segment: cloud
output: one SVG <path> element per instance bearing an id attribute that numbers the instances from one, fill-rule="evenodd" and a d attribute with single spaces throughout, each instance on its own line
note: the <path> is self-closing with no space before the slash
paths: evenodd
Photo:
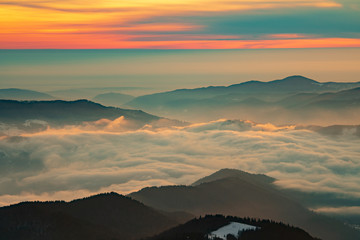
<path id="1" fill-rule="evenodd" d="M 195 2 L 191 0 L 175 1 L 171 1 L 171 2 L 163 0 L 153 1 L 123 1 L 119 2 L 103 1 L 93 1 L 89 3 L 82 0 L 60 1 L 45 1 L 45 2 L 17 0 L 18 1 L 0 1 L 0 5 L 10 5 L 28 8 L 44 9 L 48 10 L 70 12 L 114 12 L 128 10 L 134 11 L 149 8 L 148 10 L 157 10 L 161 9 L 173 12 L 211 12 L 245 10 L 260 9 L 305 7 L 328 8 L 341 7 L 343 4 L 329 0 L 299 0 L 295 2 L 290 0 L 261 1 L 236 0 L 232 1 L 222 0 L 199 0 Z M 88 3 L 87 5 L 83 3 Z"/>
<path id="2" fill-rule="evenodd" d="M 67 12 L 83 13 L 100 12 L 108 13 L 111 12 L 116 12 L 127 11 L 127 9 L 94 9 L 84 8 L 78 9 L 68 8 L 56 7 L 45 5 L 39 4 L 35 2 L 36 3 L 30 3 L 19 1 L 7 1 L 5 2 L 0 2 L 0 5 L 16 6 L 19 7 L 30 8 L 37 9 L 54 11 Z"/>
<path id="3" fill-rule="evenodd" d="M 121 118 L 113 121 L 105 120 L 57 129 L 49 129 L 36 133 L 18 133 L 13 136 L 3 136 L 0 140 L 0 203 L 8 204 L 24 200 L 73 198 L 105 191 L 116 191 L 127 193 L 150 185 L 189 184 L 198 179 L 222 168 L 234 168 L 255 173 L 263 173 L 278 179 L 276 184 L 285 188 L 294 188 L 306 191 L 330 192 L 360 198 L 360 154 L 359 150 L 360 138 L 347 134 L 334 137 L 320 134 L 306 129 L 297 129 L 293 126 L 278 127 L 270 124 L 258 124 L 247 121 L 231 120 L 222 120 L 180 127 L 174 127 L 161 123 L 154 127 L 149 125 L 139 129 L 134 129 L 132 123 Z"/>
<path id="4" fill-rule="evenodd" d="M 270 132 L 275 131 L 279 131 L 293 129 L 297 126 L 284 126 L 278 127 L 269 123 L 267 124 L 255 124 L 254 122 L 250 121 L 231 120 L 223 119 L 219 119 L 221 120 L 212 121 L 204 123 L 198 123 L 183 127 L 183 129 L 186 129 L 187 131 L 198 132 L 213 130 L 219 130 L 242 131 L 266 131 Z"/>
<path id="5" fill-rule="evenodd" d="M 325 214 L 345 215 L 360 215 L 360 207 L 355 207 L 356 206 L 352 207 L 339 207 L 337 208 L 327 207 L 315 209 L 313 209 L 314 211 Z"/>
<path id="6" fill-rule="evenodd" d="M 57 48 L 79 48 L 83 49 L 94 48 L 152 48 L 156 49 L 181 48 L 191 49 L 222 48 L 264 48 L 268 48 L 275 43 L 263 42 L 258 43 L 234 42 L 226 41 L 235 37 L 248 40 L 265 39 L 270 40 L 266 36 L 283 36 L 282 40 L 291 39 L 295 36 L 302 36 L 308 32 L 301 32 L 306 28 L 312 29 L 309 35 L 318 34 L 319 38 L 326 39 L 329 44 L 317 44 L 306 42 L 300 46 L 297 42 L 290 47 L 328 47 L 344 47 L 359 46 L 358 43 L 348 42 L 351 38 L 356 38 L 358 32 L 356 24 L 358 17 L 347 9 L 340 17 L 333 18 L 333 12 L 326 12 L 325 17 L 318 18 L 319 11 L 342 10 L 342 4 L 336 1 L 326 0 L 304 0 L 292 1 L 288 0 L 258 1 L 239 0 L 229 1 L 225 0 L 171 1 L 160 0 L 154 1 L 86 1 L 80 0 L 58 1 L 30 1 L 18 0 L 16 1 L 0 1 L 0 19 L 3 23 L 0 42 L 3 48 Z M 308 17 L 298 14 L 300 8 L 304 11 L 315 10 Z M 324 35 L 323 30 L 328 28 L 335 29 L 336 34 Z M 281 47 L 285 48 L 289 47 L 287 43 L 277 42 L 275 48 Z M 224 41 L 214 41 L 211 36 L 218 36 Z M 339 45 L 333 39 L 348 41 Z M 171 38 L 171 34 L 178 34 L 179 38 Z M 175 39 L 185 39 L 191 37 L 188 41 L 180 41 Z M 199 37 L 209 36 L 200 42 Z M 294 14 L 287 14 L 290 9 Z M 356 16 L 349 19 L 350 14 Z"/>

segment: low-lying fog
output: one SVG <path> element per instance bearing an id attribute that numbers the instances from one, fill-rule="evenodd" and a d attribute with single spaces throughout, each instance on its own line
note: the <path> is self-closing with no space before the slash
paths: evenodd
<path id="1" fill-rule="evenodd" d="M 257 124 L 249 121 L 231 120 L 219 120 L 180 127 L 168 126 L 159 122 L 134 130 L 132 122 L 120 118 L 113 121 L 105 120 L 84 123 L 76 126 L 66 126 L 60 129 L 52 128 L 30 133 L 4 124 L 0 126 L 0 205 L 6 205 L 26 200 L 53 200 L 58 199 L 69 200 L 100 192 L 113 191 L 125 194 L 148 186 L 178 184 L 189 184 L 222 168 L 234 168 L 254 173 L 263 173 L 278 179 L 277 185 L 286 188 L 294 188 L 306 191 L 333 192 L 345 197 L 360 197 L 360 144 L 359 129 L 354 126 L 336 130 L 336 134 L 328 135 L 325 128 L 318 133 L 318 129 L 293 126 L 278 127 L 270 124 Z M 45 124 L 36 120 L 35 124 Z"/>

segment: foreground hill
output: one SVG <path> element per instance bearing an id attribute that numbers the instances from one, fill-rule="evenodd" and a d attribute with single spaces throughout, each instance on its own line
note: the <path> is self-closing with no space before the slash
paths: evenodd
<path id="1" fill-rule="evenodd" d="M 227 217 L 220 215 L 206 215 L 206 216 L 191 220 L 188 222 L 179 226 L 175 227 L 147 240 L 189 240 L 187 239 L 196 240 L 203 240 L 214 239 L 211 233 L 232 223 L 240 223 L 256 227 L 256 230 L 247 230 L 243 231 L 238 235 L 237 230 L 235 234 L 228 234 L 224 231 L 224 235 L 218 236 L 221 239 L 248 240 L 313 240 L 317 239 L 312 237 L 307 233 L 301 229 L 267 220 L 259 220 L 248 218 Z"/>
<path id="2" fill-rule="evenodd" d="M 181 225 L 178 224 L 184 222 L 191 217 L 185 214 L 160 212 L 127 197 L 113 193 L 107 193 L 67 202 L 60 201 L 54 202 L 26 202 L 0 208 L 0 235 L 2 240 L 43 240 L 51 239 L 88 240 L 121 240 L 125 239 L 174 240 L 191 239 L 195 240 L 208 239 L 207 235 L 220 228 L 234 222 L 250 225 L 257 231 L 244 231 L 239 239 L 270 239 L 314 240 L 311 236 L 301 229 L 267 220 L 257 220 L 248 218 L 226 217 L 220 215 L 212 216 L 208 215 L 203 218 L 194 219 Z"/>
<path id="3" fill-rule="evenodd" d="M 328 240 L 349 240 L 360 239 L 360 232 L 330 218 L 309 211 L 284 192 L 277 189 L 273 184 L 274 179 L 263 175 L 257 175 L 230 169 L 224 169 L 197 181 L 191 186 L 174 186 L 146 188 L 131 194 L 131 199 L 115 193 L 102 194 L 69 202 L 27 202 L 0 208 L 0 238 L 5 240 L 40 239 L 72 239 L 83 240 L 102 239 L 107 240 L 138 239 L 143 238 L 176 240 L 170 236 L 175 233 L 194 233 L 194 239 L 202 239 L 205 230 L 209 233 L 230 222 L 238 222 L 253 226 L 261 227 L 261 231 L 251 231 L 242 234 L 240 239 L 267 239 L 263 237 L 273 237 L 268 239 L 281 239 L 279 232 L 288 239 L 314 239 L 301 230 L 273 222 L 281 222 L 302 228 L 313 236 Z M 195 216 L 208 214 L 221 214 L 241 217 L 242 219 L 218 216 L 194 220 L 170 230 L 169 229 L 187 221 Z M 271 219 L 271 221 L 262 221 L 250 219 L 248 217 L 259 219 Z M 157 234 L 156 238 L 149 238 Z"/>
<path id="4" fill-rule="evenodd" d="M 340 222 L 311 212 L 289 196 L 279 190 L 271 183 L 274 180 L 263 175 L 252 175 L 236 170 L 225 169 L 214 174 L 197 182 L 192 186 L 171 186 L 146 188 L 134 193 L 130 194 L 131 197 L 149 206 L 167 211 L 185 211 L 195 215 L 214 214 L 234 215 L 241 217 L 252 217 L 266 219 L 270 219 L 287 223 L 300 227 L 314 236 L 329 240 L 354 239 L 360 238 L 360 233 L 346 226 Z"/>
<path id="5" fill-rule="evenodd" d="M 2 240 L 47 240 L 51 239 L 56 240 L 73 240 L 89 240 L 93 239 L 99 240 L 104 239 L 130 240 L 150 236 L 165 230 L 178 224 L 173 218 L 133 200 L 115 193 L 102 194 L 69 202 L 27 202 L 0 208 L 0 235 Z"/>
<path id="6" fill-rule="evenodd" d="M 13 88 L 8 88 L 10 89 L 0 89 L 0 99 L 20 100 L 50 100 L 54 99 L 54 97 L 48 94 L 30 90 Z"/>
<path id="7" fill-rule="evenodd" d="M 42 120 L 52 124 L 76 124 L 85 121 L 94 121 L 105 118 L 112 120 L 123 116 L 127 119 L 133 120 L 144 124 L 161 118 L 151 115 L 139 110 L 131 110 L 112 107 L 106 107 L 96 103 L 87 100 L 67 101 L 58 100 L 52 101 L 26 101 L 4 100 L 0 100 L 0 122 L 7 123 L 22 123 L 27 120 L 31 119 Z"/>

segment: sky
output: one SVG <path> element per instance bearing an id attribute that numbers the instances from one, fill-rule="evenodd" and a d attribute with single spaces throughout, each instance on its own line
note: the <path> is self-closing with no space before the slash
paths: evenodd
<path id="1" fill-rule="evenodd" d="M 125 0 L 121 1 L 111 0 L 0 0 L 0 49 L 109 49 L 116 48 L 127 49 L 131 48 L 150 49 L 250 49 L 279 48 L 309 48 L 360 47 L 360 4 L 358 0 L 223 0 Z"/>
<path id="2" fill-rule="evenodd" d="M 138 95 L 182 88 L 192 88 L 213 85 L 221 86 L 235 84 L 251 80 L 269 81 L 283 78 L 293 75 L 302 75 L 320 82 L 358 82 L 360 74 L 360 48 L 323 48 L 321 49 L 255 49 L 221 50 L 146 50 L 139 49 L 113 50 L 0 50 L 0 88 L 20 88 L 48 92 L 52 95 L 62 97 L 58 92 L 50 92 L 60 90 L 86 88 L 107 88 L 102 92 L 118 91 L 133 95 Z M 92 95 L 76 95 L 75 98 L 94 97 L 96 93 Z"/>
<path id="3" fill-rule="evenodd" d="M 359 81 L 360 47 L 360 2 L 356 0 L 240 0 L 129 0 L 118 1 L 114 0 L 0 0 L 0 88 L 23 88 L 41 91 L 52 91 L 74 88 L 125 87 L 138 89 L 124 92 L 133 95 L 139 95 L 180 88 L 192 88 L 213 85 L 228 85 L 253 80 L 269 81 L 293 75 L 301 75 L 320 81 L 352 82 Z M 53 51 L 44 51 L 48 49 L 57 49 Z M 5 51 L 9 49 L 18 51 Z"/>

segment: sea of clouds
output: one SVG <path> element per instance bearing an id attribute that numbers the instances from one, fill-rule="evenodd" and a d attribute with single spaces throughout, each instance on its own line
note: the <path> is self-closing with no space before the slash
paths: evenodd
<path id="1" fill-rule="evenodd" d="M 122 117 L 113 121 L 105 120 L 57 129 L 49 127 L 36 132 L 25 132 L 12 126 L 0 125 L 0 136 L 0 205 L 6 205 L 28 200 L 69 200 L 101 192 L 114 191 L 125 194 L 149 186 L 180 184 L 189 184 L 222 168 L 233 168 L 254 173 L 262 173 L 278 179 L 276 183 L 279 187 L 300 189 L 305 191 L 330 192 L 346 196 L 360 198 L 360 138 L 347 130 L 344 134 L 333 136 L 294 126 L 285 126 L 279 127 L 269 124 L 257 124 L 249 121 L 231 120 L 223 120 L 173 127 L 158 123 L 134 130 L 133 125 Z"/>

